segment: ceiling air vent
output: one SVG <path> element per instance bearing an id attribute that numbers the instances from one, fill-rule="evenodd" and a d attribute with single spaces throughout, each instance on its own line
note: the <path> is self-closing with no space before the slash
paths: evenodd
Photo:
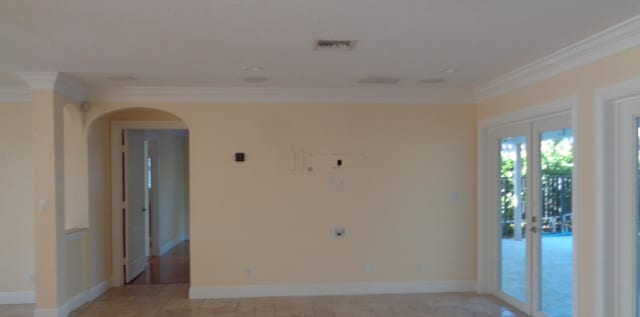
<path id="1" fill-rule="evenodd" d="M 322 50 L 343 51 L 351 51 L 354 47 L 357 41 L 347 40 L 318 40 L 315 45 L 315 50 Z"/>
<path id="2" fill-rule="evenodd" d="M 359 84 L 397 84 L 400 80 L 400 78 L 390 77 L 367 77 L 359 80 L 358 81 Z"/>
<path id="3" fill-rule="evenodd" d="M 443 83 L 447 80 L 444 78 L 427 78 L 419 81 L 422 83 L 429 84 L 438 84 Z"/>

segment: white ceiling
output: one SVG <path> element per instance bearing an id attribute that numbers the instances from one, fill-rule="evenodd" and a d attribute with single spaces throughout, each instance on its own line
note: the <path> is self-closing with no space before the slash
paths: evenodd
<path id="1" fill-rule="evenodd" d="M 446 77 L 449 81 L 436 87 L 468 88 L 548 54 L 640 13 L 640 0 L 306 0 L 1 0 L 0 5 L 0 86 L 23 85 L 14 73 L 21 71 L 58 71 L 70 73 L 90 85 L 253 87 L 303 88 L 359 88 L 358 79 L 370 76 L 385 76 L 402 78 L 396 89 L 419 89 L 430 85 L 417 82 L 424 78 Z M 313 44 L 316 39 L 348 39 L 359 41 L 352 52 L 313 51 Z M 267 83 L 246 83 L 241 79 L 248 76 L 264 76 L 270 79 Z M 135 81 L 114 81 L 106 79 L 115 76 L 133 76 Z M 261 72 L 250 72 L 242 69 L 254 65 L 262 67 Z M 457 72 L 450 74 L 440 72 L 446 68 L 455 68 Z"/>

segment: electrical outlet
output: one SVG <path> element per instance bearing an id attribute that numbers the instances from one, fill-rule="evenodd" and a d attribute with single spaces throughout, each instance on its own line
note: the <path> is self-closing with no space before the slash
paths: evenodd
<path id="1" fill-rule="evenodd" d="M 424 273 L 426 270 L 425 265 L 421 263 L 420 262 L 417 266 L 417 272 L 420 273 Z"/>
<path id="2" fill-rule="evenodd" d="M 460 194 L 457 192 L 453 192 L 449 193 L 449 199 L 451 203 L 458 203 L 460 200 Z"/>
<path id="3" fill-rule="evenodd" d="M 365 272 L 368 273 L 373 273 L 377 271 L 377 267 L 375 262 L 367 262 L 365 265 Z"/>
<path id="4" fill-rule="evenodd" d="M 254 277 L 254 270 L 253 266 L 249 265 L 251 266 L 247 266 L 246 271 L 246 276 L 251 279 L 252 278 Z"/>
<path id="5" fill-rule="evenodd" d="M 333 230 L 333 236 L 336 238 L 346 238 L 347 234 L 347 231 L 345 227 L 335 227 Z"/>
<path id="6" fill-rule="evenodd" d="M 33 272 L 26 274 L 26 280 L 31 283 L 33 283 L 35 279 L 34 273 Z"/>

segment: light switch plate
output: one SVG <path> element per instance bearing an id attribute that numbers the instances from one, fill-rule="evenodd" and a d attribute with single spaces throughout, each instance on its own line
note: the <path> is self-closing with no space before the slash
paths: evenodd
<path id="1" fill-rule="evenodd" d="M 44 212 L 48 211 L 48 201 L 43 199 L 39 201 L 40 209 L 40 211 Z"/>

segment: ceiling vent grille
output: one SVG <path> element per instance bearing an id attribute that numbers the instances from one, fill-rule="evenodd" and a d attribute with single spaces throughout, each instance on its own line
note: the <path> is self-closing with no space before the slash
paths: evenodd
<path id="1" fill-rule="evenodd" d="M 400 82 L 400 78 L 388 77 L 367 77 L 359 80 L 358 81 L 359 84 L 396 84 Z"/>
<path id="2" fill-rule="evenodd" d="M 357 41 L 347 40 L 317 40 L 315 46 L 315 50 L 321 50 L 342 51 L 352 51 Z"/>
<path id="3" fill-rule="evenodd" d="M 438 84 L 446 82 L 446 79 L 444 78 L 427 78 L 419 81 L 422 83 L 427 84 Z"/>

